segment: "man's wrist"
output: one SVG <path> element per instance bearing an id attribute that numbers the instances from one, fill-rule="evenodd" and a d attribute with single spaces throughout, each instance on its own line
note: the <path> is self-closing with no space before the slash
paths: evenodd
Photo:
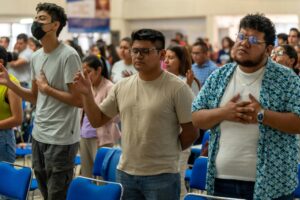
<path id="1" fill-rule="evenodd" d="M 257 115 L 257 122 L 261 124 L 263 123 L 265 116 L 265 110 L 261 108 L 258 112 Z"/>

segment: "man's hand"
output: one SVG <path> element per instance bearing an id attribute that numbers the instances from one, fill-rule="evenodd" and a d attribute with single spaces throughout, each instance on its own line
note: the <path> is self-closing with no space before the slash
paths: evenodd
<path id="1" fill-rule="evenodd" d="M 235 96 L 223 107 L 225 118 L 225 120 L 229 121 L 245 123 L 250 123 L 253 119 L 254 114 L 253 114 L 255 110 L 252 106 L 248 106 L 252 102 L 247 101 L 237 102 L 240 98 L 240 96 L 239 94 Z"/>
<path id="2" fill-rule="evenodd" d="M 44 73 L 45 72 L 41 72 L 40 75 L 38 75 L 36 79 L 36 83 L 38 87 L 38 90 L 43 93 L 46 94 L 47 90 L 49 86 L 48 82 Z"/>
<path id="3" fill-rule="evenodd" d="M 253 95 L 249 94 L 250 102 L 251 103 L 247 105 L 248 108 L 252 108 L 254 111 L 250 113 L 246 114 L 252 118 L 248 123 L 257 123 L 257 116 L 258 112 L 262 109 L 260 104 L 255 98 Z"/>
<path id="4" fill-rule="evenodd" d="M 5 86 L 9 87 L 10 83 L 11 85 L 11 79 L 10 81 L 9 75 L 5 67 L 1 64 L 0 65 L 0 83 L 1 85 L 5 85 Z"/>
<path id="5" fill-rule="evenodd" d="M 92 85 L 91 81 L 88 77 L 88 73 L 87 70 L 84 70 L 83 74 L 79 70 L 75 75 L 74 80 L 74 84 L 77 91 L 82 95 L 86 96 L 92 94 L 92 89 L 91 91 Z"/>

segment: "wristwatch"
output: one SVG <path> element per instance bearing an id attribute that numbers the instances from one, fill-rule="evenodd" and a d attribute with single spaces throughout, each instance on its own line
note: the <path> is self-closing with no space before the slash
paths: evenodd
<path id="1" fill-rule="evenodd" d="M 257 114 L 257 121 L 258 123 L 262 123 L 264 119 L 264 109 L 261 109 Z"/>

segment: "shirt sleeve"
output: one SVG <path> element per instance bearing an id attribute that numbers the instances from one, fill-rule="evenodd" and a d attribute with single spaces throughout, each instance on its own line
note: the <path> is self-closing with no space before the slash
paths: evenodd
<path id="1" fill-rule="evenodd" d="M 194 100 L 192 104 L 192 112 L 195 112 L 204 109 L 208 109 L 208 102 L 207 102 L 209 98 L 210 88 L 210 83 L 212 80 L 212 76 L 210 76 L 206 81 L 206 82 L 202 87 L 196 98 Z"/>
<path id="2" fill-rule="evenodd" d="M 300 118 L 300 78 L 297 76 L 290 76 L 290 85 L 287 89 L 287 111 L 290 112 L 291 112 L 299 116 Z"/>
<path id="3" fill-rule="evenodd" d="M 189 86 L 185 84 L 184 86 L 177 90 L 177 91 L 174 98 L 175 106 L 176 113 L 180 124 L 187 123 L 192 121 L 191 110 L 190 110 L 194 97 L 195 97 L 192 91 Z"/>
<path id="4" fill-rule="evenodd" d="M 82 69 L 81 61 L 79 56 L 76 54 L 72 54 L 67 58 L 64 70 L 64 76 L 65 84 L 72 83 L 76 72 L 81 71 Z"/>
<path id="5" fill-rule="evenodd" d="M 118 114 L 119 112 L 119 110 L 117 100 L 117 86 L 119 85 L 114 85 L 110 91 L 109 91 L 108 95 L 102 102 L 99 106 L 100 110 L 107 116 L 111 118 L 112 118 Z"/>

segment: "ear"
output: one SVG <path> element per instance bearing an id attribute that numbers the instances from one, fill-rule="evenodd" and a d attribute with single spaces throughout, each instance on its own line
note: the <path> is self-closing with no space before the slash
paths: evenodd
<path id="1" fill-rule="evenodd" d="M 290 66 L 293 67 L 294 63 L 296 62 L 295 58 L 290 58 L 289 61 Z"/>

